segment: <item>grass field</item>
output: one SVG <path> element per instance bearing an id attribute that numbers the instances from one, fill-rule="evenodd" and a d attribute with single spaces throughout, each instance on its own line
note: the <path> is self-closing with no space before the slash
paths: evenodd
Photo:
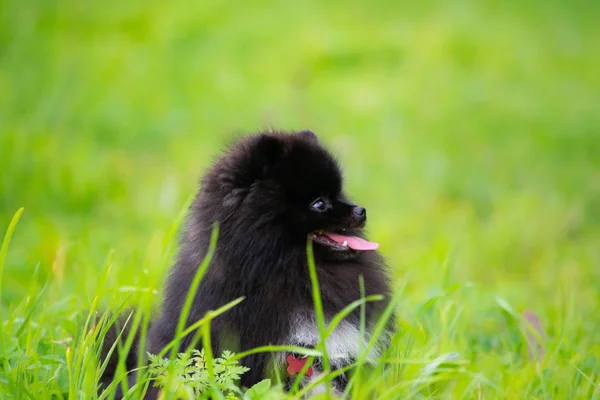
<path id="1" fill-rule="evenodd" d="M 206 165 L 236 133 L 268 127 L 315 130 L 344 164 L 349 192 L 369 210 L 369 231 L 392 267 L 395 285 L 403 294 L 397 308 L 401 334 L 395 338 L 391 372 L 367 380 L 355 398 L 370 398 L 366 389 L 373 388 L 381 399 L 420 398 L 600 399 L 600 3 L 592 1 L 441 1 L 407 2 L 383 1 L 229 2 L 79 1 L 5 0 L 0 3 L 0 229 L 4 233 L 17 209 L 25 207 L 6 254 L 0 256 L 0 399 L 93 399 L 98 368 L 90 354 L 92 344 L 80 330 L 90 308 L 159 304 L 162 282 L 174 250 L 173 228 Z M 544 336 L 528 340 L 522 312 L 532 311 L 541 321 Z M 432 373 L 426 366 L 452 352 L 459 354 Z M 528 356 L 528 344 L 538 341 L 544 346 L 541 358 Z"/>

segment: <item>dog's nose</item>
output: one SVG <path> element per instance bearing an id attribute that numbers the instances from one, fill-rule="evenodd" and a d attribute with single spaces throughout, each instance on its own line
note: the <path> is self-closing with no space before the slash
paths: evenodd
<path id="1" fill-rule="evenodd" d="M 357 206 L 353 208 L 353 211 L 355 215 L 362 218 L 366 218 L 366 209 L 363 207 Z"/>

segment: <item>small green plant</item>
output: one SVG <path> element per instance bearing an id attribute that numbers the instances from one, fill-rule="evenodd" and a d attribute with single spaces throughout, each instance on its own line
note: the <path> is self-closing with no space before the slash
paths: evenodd
<path id="1" fill-rule="evenodd" d="M 194 350 L 190 353 L 179 353 L 173 361 L 148 353 L 150 362 L 149 371 L 156 385 L 171 393 L 189 398 L 198 398 L 210 390 L 217 390 L 223 394 L 227 400 L 241 398 L 242 392 L 237 383 L 242 375 L 248 371 L 247 367 L 239 365 L 239 361 L 234 358 L 234 353 L 224 350 L 221 357 L 212 359 L 212 370 L 214 375 L 212 379 L 207 365 L 208 361 L 203 350 Z M 246 392 L 243 399 L 255 399 L 260 398 L 269 391 L 271 387 L 270 380 L 266 379 L 256 384 Z"/>

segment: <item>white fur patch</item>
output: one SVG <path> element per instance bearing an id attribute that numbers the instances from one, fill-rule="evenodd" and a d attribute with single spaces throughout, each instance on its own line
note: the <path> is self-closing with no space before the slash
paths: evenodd
<path id="1" fill-rule="evenodd" d="M 370 332 L 366 330 L 362 339 L 359 327 L 343 319 L 336 327 L 326 340 L 327 353 L 331 364 L 334 368 L 339 368 L 349 364 L 358 357 L 359 351 L 364 350 L 367 346 L 371 336 Z M 291 325 L 291 332 L 289 337 L 287 343 L 291 345 L 316 347 L 320 340 L 320 336 L 314 313 L 298 313 L 292 316 Z M 373 363 L 380 356 L 381 350 L 380 346 L 374 346 L 367 357 L 366 362 Z"/>

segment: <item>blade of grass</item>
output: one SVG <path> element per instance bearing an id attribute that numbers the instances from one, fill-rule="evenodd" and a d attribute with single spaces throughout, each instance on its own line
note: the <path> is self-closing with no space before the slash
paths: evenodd
<path id="1" fill-rule="evenodd" d="M 326 333 L 325 318 L 322 305 L 322 302 L 314 257 L 312 240 L 308 239 L 306 247 L 308 268 L 311 282 L 314 307 L 320 336 L 320 341 L 319 346 L 322 351 L 323 368 L 325 373 L 330 372 L 330 367 L 329 358 L 327 353 L 326 340 Z M 330 381 L 325 381 L 327 397 L 331 397 L 332 393 Z"/>
<path id="2" fill-rule="evenodd" d="M 302 390 L 295 394 L 297 398 L 302 398 L 308 394 L 312 389 L 320 385 L 320 384 L 330 382 L 337 377 L 351 370 L 356 367 L 355 362 L 344 367 L 335 370 L 325 374 L 321 374 L 318 378 L 310 382 L 307 386 L 302 388 Z"/>
<path id="3" fill-rule="evenodd" d="M 360 307 L 364 307 L 367 302 L 374 301 L 381 301 L 384 297 L 381 295 L 372 295 L 365 298 L 364 297 L 351 303 L 345 307 L 339 312 L 334 317 L 329 324 L 325 334 L 326 337 L 329 337 L 342 320 L 360 306 Z M 310 365 L 313 360 L 309 359 L 305 364 L 305 368 L 304 368 L 297 374 L 292 387 L 290 391 L 293 392 L 298 389 L 300 383 L 305 373 L 309 369 Z M 363 342 L 361 345 L 365 343 L 363 338 Z M 360 353 L 360 347 L 359 350 Z"/>
<path id="4" fill-rule="evenodd" d="M 358 354 L 362 354 L 363 348 L 365 342 L 366 318 L 366 304 L 364 301 L 361 305 L 360 314 L 359 328 L 360 340 Z M 365 294 L 364 279 L 363 275 L 359 275 L 359 286 L 361 299 L 365 299 Z M 356 373 L 358 376 L 361 372 L 362 365 L 360 363 L 357 367 Z M 356 388 L 353 393 L 353 397 L 357 396 L 358 392 L 358 385 L 354 385 Z"/>
<path id="5" fill-rule="evenodd" d="M 191 194 L 186 200 L 184 204 L 163 240 L 162 243 L 162 253 L 161 266 L 170 263 L 171 250 L 175 241 L 174 239 L 179 228 L 187 213 L 195 195 Z M 136 376 L 136 383 L 140 381 L 147 381 L 144 376 L 145 370 L 144 365 L 146 360 L 146 356 L 145 352 L 147 335 L 150 323 L 151 314 L 149 312 L 144 314 L 138 341 L 137 370 L 140 371 Z M 141 386 L 143 392 L 148 389 L 141 385 Z"/>
<path id="6" fill-rule="evenodd" d="M 371 295 L 365 298 L 364 297 L 351 303 L 345 307 L 332 319 L 327 328 L 326 333 L 327 337 L 330 335 L 340 322 L 357 308 L 359 307 L 363 308 L 367 302 L 380 301 L 385 298 L 381 295 Z"/>
<path id="7" fill-rule="evenodd" d="M 35 295 L 35 299 L 27 309 L 26 313 L 21 324 L 17 330 L 14 335 L 16 337 L 20 337 L 26 327 L 29 327 L 28 323 L 31 318 L 33 313 L 37 309 L 43 298 L 43 297 L 49 286 L 50 281 L 46 281 L 40 290 Z"/>
<path id="8" fill-rule="evenodd" d="M 308 356 L 313 356 L 315 357 L 322 356 L 322 352 L 312 349 L 305 348 L 296 346 L 272 345 L 262 346 L 258 347 L 242 352 L 236 353 L 232 358 L 232 360 L 239 360 L 247 356 L 254 354 L 265 352 L 287 352 L 301 354 Z"/>
<path id="9" fill-rule="evenodd" d="M 196 295 L 196 292 L 203 277 L 211 261 L 215 251 L 219 229 L 218 223 L 214 224 L 212 232 L 208 251 L 197 271 L 190 285 L 178 322 L 175 335 L 176 342 L 171 351 L 170 358 L 172 363 L 174 361 L 179 350 L 180 338 L 180 334 L 184 329 L 187 322 L 193 301 Z"/>
<path id="10" fill-rule="evenodd" d="M 3 271 L 7 253 L 10 242 L 15 229 L 18 222 L 25 208 L 20 208 L 14 215 L 10 222 L 4 237 L 0 251 L 0 301 L 2 298 L 2 283 Z M 4 334 L 0 332 L 0 348 L 2 349 L 3 357 L 4 368 L 7 375 L 10 370 L 10 363 L 9 365 L 6 349 L 6 345 L 4 339 Z M 0 303 L 0 324 L 4 321 L 3 314 L 2 306 Z"/>
<path id="11" fill-rule="evenodd" d="M 405 284 L 396 290 L 396 292 L 388 304 L 379 318 L 372 333 L 368 344 L 365 350 L 358 358 L 356 364 L 361 365 L 365 363 L 369 354 L 380 338 L 380 336 L 383 332 L 387 324 L 389 319 L 392 315 L 397 303 L 398 303 L 402 294 L 403 294 Z M 344 397 L 348 397 L 351 389 L 358 375 L 354 374 L 349 381 L 344 392 Z"/>
<path id="12" fill-rule="evenodd" d="M 180 339 L 186 336 L 202 326 L 209 320 L 206 316 L 191 325 L 185 330 L 183 331 L 168 344 L 164 347 L 162 351 L 157 355 L 162 358 L 169 350 L 176 346 L 178 337 Z M 240 297 L 213 311 L 212 312 L 212 318 L 213 318 L 231 309 L 244 300 L 244 297 Z"/>

